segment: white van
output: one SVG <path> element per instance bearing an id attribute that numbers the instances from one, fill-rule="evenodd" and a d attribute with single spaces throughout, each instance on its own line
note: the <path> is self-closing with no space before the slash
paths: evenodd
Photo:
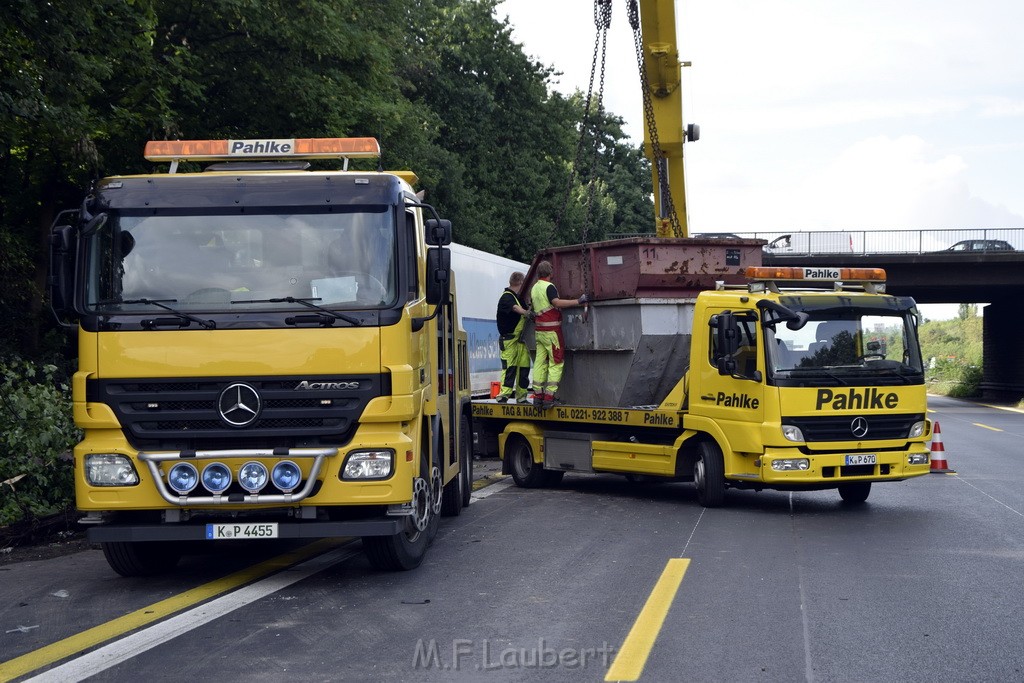
<path id="1" fill-rule="evenodd" d="M 855 252 L 853 232 L 795 232 L 781 235 L 769 241 L 767 245 L 763 248 L 766 253 L 775 254 L 819 254 L 842 253 L 846 254 Z"/>

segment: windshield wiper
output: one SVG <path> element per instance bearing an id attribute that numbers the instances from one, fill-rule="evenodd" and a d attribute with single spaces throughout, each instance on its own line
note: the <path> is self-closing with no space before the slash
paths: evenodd
<path id="1" fill-rule="evenodd" d="M 846 385 L 850 384 L 839 376 L 823 368 L 817 367 L 795 367 L 787 370 L 791 373 L 807 373 L 803 376 L 812 376 L 818 374 L 823 375 L 835 380 L 838 384 L 846 386 Z"/>
<path id="2" fill-rule="evenodd" d="M 216 322 L 213 320 L 205 320 L 178 310 L 165 304 L 170 303 L 177 303 L 177 299 L 165 299 L 161 300 L 144 298 L 136 298 L 138 299 L 100 301 L 97 305 L 120 304 L 126 305 L 135 304 L 143 304 L 156 306 L 169 312 L 176 317 L 179 321 L 183 321 L 187 324 L 181 326 L 188 326 L 188 323 L 194 322 L 206 329 L 212 329 L 216 328 Z M 167 319 L 147 319 L 142 321 L 142 325 L 151 329 L 158 326 L 165 324 Z"/>
<path id="3" fill-rule="evenodd" d="M 911 381 L 905 373 L 899 368 L 883 367 L 871 368 L 874 371 L 880 370 L 886 374 L 898 377 L 906 384 Z"/>
<path id="4" fill-rule="evenodd" d="M 288 296 L 285 297 L 265 299 L 261 300 L 239 300 L 230 302 L 234 304 L 271 303 L 296 303 L 301 305 L 321 312 L 333 317 L 333 318 L 342 320 L 354 326 L 359 326 L 363 323 L 358 319 L 320 306 L 310 302 L 323 300 L 319 297 L 299 298 Z M 317 320 L 303 320 L 301 315 L 297 317 L 288 319 L 288 324 L 292 324 L 306 322 L 320 322 L 324 324 L 330 324 L 331 320 L 325 320 L 320 315 Z"/>

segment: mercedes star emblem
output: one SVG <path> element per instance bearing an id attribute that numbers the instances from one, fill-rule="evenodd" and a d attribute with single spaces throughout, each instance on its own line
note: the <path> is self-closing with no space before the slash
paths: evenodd
<path id="1" fill-rule="evenodd" d="M 863 417 L 857 417 L 852 420 L 850 427 L 852 435 L 858 438 L 862 438 L 866 436 L 869 430 L 869 427 L 867 419 Z"/>
<path id="2" fill-rule="evenodd" d="M 222 391 L 218 400 L 218 407 L 219 413 L 223 420 L 234 427 L 243 427 L 252 423 L 258 417 L 261 407 L 261 400 L 257 390 L 248 384 L 236 383 L 229 386 Z"/>

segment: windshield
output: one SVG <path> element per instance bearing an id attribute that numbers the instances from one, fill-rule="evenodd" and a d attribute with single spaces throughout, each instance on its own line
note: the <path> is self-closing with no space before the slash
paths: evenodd
<path id="1" fill-rule="evenodd" d="M 783 322 L 766 328 L 770 372 L 778 384 L 800 383 L 812 377 L 816 380 L 831 380 L 839 384 L 888 383 L 919 383 L 923 381 L 923 371 L 916 332 L 916 310 L 911 307 L 905 308 L 850 305 L 848 298 L 845 305 L 822 307 L 786 304 L 792 311 L 802 310 L 810 315 L 808 322 L 800 330 L 791 330 Z"/>
<path id="2" fill-rule="evenodd" d="M 309 213 L 179 214 L 140 215 L 111 212 L 108 220 L 87 240 L 85 272 L 86 305 L 91 311 L 153 311 L 152 305 L 140 300 L 161 301 L 179 310 L 229 311 L 297 307 L 294 303 L 270 302 L 266 299 L 300 298 L 333 308 L 378 308 L 392 305 L 396 301 L 395 226 L 392 210 L 384 206 L 351 211 Z"/>

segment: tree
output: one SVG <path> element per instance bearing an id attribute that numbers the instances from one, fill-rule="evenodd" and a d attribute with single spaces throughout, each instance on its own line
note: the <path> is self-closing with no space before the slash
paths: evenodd
<path id="1" fill-rule="evenodd" d="M 621 119 L 605 111 L 585 139 L 598 141 L 593 200 L 589 194 L 590 170 L 572 168 L 582 115 L 582 96 L 564 97 L 550 89 L 551 68 L 529 59 L 511 36 L 511 26 L 493 16 L 499 0 L 184 0 L 47 0 L 9 0 L 0 11 L 0 243 L 5 255 L 0 271 L 0 353 L 43 354 L 42 333 L 52 326 L 44 305 L 48 232 L 59 210 L 78 206 L 92 181 L 105 175 L 153 171 L 141 153 L 147 139 L 256 137 L 371 136 L 381 139 L 384 168 L 416 170 L 429 201 L 453 221 L 458 242 L 526 261 L 540 248 L 600 238 L 612 232 L 633 231 L 650 224 L 650 172 L 640 151 L 624 139 Z M 587 202 L 592 210 L 584 233 Z"/>
<path id="2" fill-rule="evenodd" d="M 0 29 L 0 179 L 4 188 L 0 198 L 0 235 L 16 265 L 6 270 L 3 290 L 16 294 L 0 298 L 0 316 L 9 345 L 0 352 L 23 349 L 31 353 L 39 352 L 43 313 L 43 296 L 46 274 L 46 248 L 50 225 L 60 208 L 74 205 L 81 200 L 82 189 L 102 165 L 102 143 L 117 136 L 124 127 L 146 120 L 159 119 L 160 102 L 146 97 L 146 84 L 154 72 L 147 48 L 151 35 L 152 3 L 147 1 L 99 0 L 84 5 L 73 0 L 52 0 L 43 4 L 30 0 L 14 0 L 5 4 Z M 30 273 L 25 267 L 26 261 L 32 264 Z"/>

